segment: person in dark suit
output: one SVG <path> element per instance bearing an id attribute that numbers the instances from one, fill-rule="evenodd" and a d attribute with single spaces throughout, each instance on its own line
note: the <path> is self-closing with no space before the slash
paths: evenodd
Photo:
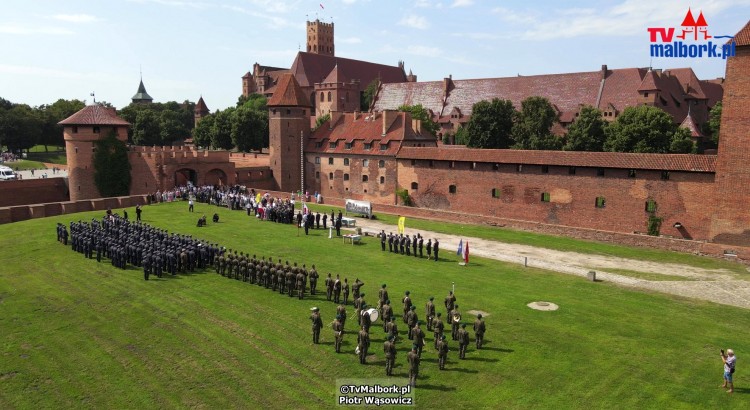
<path id="1" fill-rule="evenodd" d="M 316 212 L 315 218 L 316 228 L 314 229 L 319 229 L 320 227 L 321 216 L 319 212 Z"/>
<path id="2" fill-rule="evenodd" d="M 436 238 L 433 244 L 434 261 L 438 261 L 439 243 L 439 242 Z"/>

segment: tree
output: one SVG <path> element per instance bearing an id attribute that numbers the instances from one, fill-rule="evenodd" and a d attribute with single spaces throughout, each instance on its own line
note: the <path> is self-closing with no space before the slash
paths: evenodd
<path id="1" fill-rule="evenodd" d="M 379 86 L 379 79 L 375 79 L 371 81 L 362 93 L 360 99 L 360 110 L 364 112 L 369 111 L 370 105 L 371 105 L 376 94 Z"/>
<path id="2" fill-rule="evenodd" d="M 682 127 L 677 127 L 671 138 L 670 142 L 670 146 L 669 153 L 694 153 L 697 148 L 691 136 L 690 130 L 686 128 Z"/>
<path id="3" fill-rule="evenodd" d="M 234 108 L 229 108 L 222 111 L 217 111 L 214 115 L 214 123 L 212 127 L 211 139 L 211 146 L 215 149 L 223 149 L 228 150 L 233 148 L 231 133 L 232 129 L 232 119 Z"/>
<path id="4" fill-rule="evenodd" d="M 33 147 L 41 137 L 42 129 L 42 121 L 34 110 L 26 104 L 17 104 L 8 109 L 4 109 L 0 110 L 0 142 L 4 145 L 11 151 L 17 151 Z"/>
<path id="5" fill-rule="evenodd" d="M 435 136 L 440 127 L 437 123 L 432 120 L 428 110 L 424 108 L 421 104 L 411 106 L 409 105 L 402 105 L 398 107 L 398 111 L 410 113 L 412 119 L 420 120 L 422 124 L 422 129 L 426 130 L 433 136 Z"/>
<path id="6" fill-rule="evenodd" d="M 604 147 L 605 151 L 647 153 L 665 153 L 670 152 L 672 139 L 678 128 L 669 114 L 662 110 L 652 106 L 644 105 L 640 106 L 627 107 L 619 117 L 605 129 L 607 138 Z"/>
<path id="7" fill-rule="evenodd" d="M 720 101 L 714 105 L 709 112 L 709 116 L 708 129 L 710 133 L 711 139 L 714 143 L 718 145 L 719 139 L 721 121 L 722 109 L 722 102 Z"/>
<path id="8" fill-rule="evenodd" d="M 127 149 L 126 144 L 116 138 L 116 134 L 113 130 L 105 138 L 95 141 L 95 151 L 93 159 L 94 173 L 94 181 L 101 196 L 106 197 L 125 196 L 129 194 L 131 179 L 130 172 L 131 168 L 127 153 Z"/>
<path id="9" fill-rule="evenodd" d="M 189 130 L 186 128 L 180 111 L 165 109 L 160 113 L 158 122 L 160 139 L 162 145 L 171 145 L 174 141 L 187 138 L 189 134 Z"/>
<path id="10" fill-rule="evenodd" d="M 546 150 L 558 150 L 562 148 L 562 139 L 552 134 L 550 130 L 552 126 L 557 120 L 557 114 L 555 110 L 547 99 L 543 97 L 534 96 L 523 100 L 521 110 L 516 114 L 516 118 L 513 125 L 512 134 L 515 143 L 513 147 L 517 149 Z"/>
<path id="11" fill-rule="evenodd" d="M 215 117 L 214 115 L 208 115 L 200 120 L 198 124 L 193 130 L 192 136 L 194 145 L 198 147 L 210 147 L 214 138 L 213 136 Z"/>
<path id="12" fill-rule="evenodd" d="M 468 145 L 468 134 L 467 127 L 461 126 L 456 130 L 456 131 L 454 135 L 453 143 L 457 145 Z"/>
<path id="13" fill-rule="evenodd" d="M 236 108 L 245 107 L 257 111 L 268 112 L 267 103 L 267 98 L 260 94 L 255 93 L 245 97 L 240 97 L 245 101 L 240 105 Z"/>
<path id="14" fill-rule="evenodd" d="M 268 118 L 266 113 L 252 109 L 245 105 L 235 110 L 232 115 L 231 134 L 231 141 L 239 152 L 247 152 L 254 149 L 259 150 L 267 145 L 268 131 Z"/>
<path id="15" fill-rule="evenodd" d="M 606 139 L 605 129 L 608 123 L 603 119 L 601 111 L 591 106 L 584 106 L 581 109 L 577 118 L 574 123 L 569 126 L 566 138 L 566 143 L 563 148 L 565 151 L 591 151 L 596 152 L 603 151 L 604 143 Z"/>
<path id="16" fill-rule="evenodd" d="M 481 101 L 473 104 L 471 117 L 466 127 L 465 134 L 460 136 L 458 131 L 456 134 L 455 144 L 464 144 L 469 147 L 478 148 L 507 149 L 511 144 L 511 133 L 515 111 L 511 101 L 495 98 L 491 101 Z"/>
<path id="17" fill-rule="evenodd" d="M 69 100 L 59 99 L 51 105 L 43 105 L 37 108 L 38 115 L 42 122 L 42 128 L 41 137 L 38 142 L 44 145 L 47 152 L 47 145 L 60 146 L 64 146 L 63 133 L 63 127 L 57 124 L 85 107 L 85 102 L 78 100 Z"/>
<path id="18" fill-rule="evenodd" d="M 324 115 L 316 117 L 316 122 L 314 128 L 314 130 L 316 130 L 331 119 L 330 113 Z"/>
<path id="19" fill-rule="evenodd" d="M 137 112 L 133 126 L 133 135 L 132 139 L 134 144 L 139 145 L 150 146 L 161 145 L 162 143 L 159 122 L 159 118 L 155 112 L 147 109 L 144 109 Z"/>

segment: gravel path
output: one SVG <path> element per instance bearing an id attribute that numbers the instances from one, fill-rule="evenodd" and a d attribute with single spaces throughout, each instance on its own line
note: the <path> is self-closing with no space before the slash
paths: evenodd
<path id="1" fill-rule="evenodd" d="M 627 287 L 649 290 L 703 300 L 750 309 L 750 281 L 739 279 L 735 273 L 724 269 L 714 270 L 670 263 L 663 263 L 601 255 L 559 251 L 518 244 L 512 244 L 477 238 L 409 229 L 407 220 L 406 233 L 410 235 L 420 233 L 427 238 L 439 238 L 442 252 L 455 252 L 461 239 L 469 242 L 471 255 L 545 269 L 553 271 L 585 277 L 590 270 L 595 270 L 597 279 Z M 686 280 L 648 280 L 607 272 L 608 268 L 682 277 Z M 372 234 L 378 233 L 382 230 L 393 233 L 397 230 L 396 226 L 370 220 L 357 218 L 357 226 Z"/>

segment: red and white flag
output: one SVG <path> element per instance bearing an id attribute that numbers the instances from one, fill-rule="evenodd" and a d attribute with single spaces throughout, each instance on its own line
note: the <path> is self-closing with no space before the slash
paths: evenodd
<path id="1" fill-rule="evenodd" d="M 469 243 L 468 240 L 465 244 L 465 245 L 463 248 L 463 258 L 465 263 L 468 264 L 469 260 Z"/>

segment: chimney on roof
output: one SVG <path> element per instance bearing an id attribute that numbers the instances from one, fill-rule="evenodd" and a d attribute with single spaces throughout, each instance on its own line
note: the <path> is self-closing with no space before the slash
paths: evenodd
<path id="1" fill-rule="evenodd" d="M 450 75 L 444 79 L 444 96 L 448 97 L 447 96 L 447 95 L 453 88 L 452 78 L 452 74 L 448 74 Z"/>
<path id="2" fill-rule="evenodd" d="M 399 112 L 395 110 L 384 110 L 382 114 L 382 136 L 385 136 L 395 120 L 397 119 Z"/>
<path id="3" fill-rule="evenodd" d="M 357 120 L 359 115 L 359 111 L 357 110 L 355 110 L 353 114 L 353 117 L 355 121 Z"/>
<path id="4" fill-rule="evenodd" d="M 607 72 L 608 68 L 606 64 L 603 64 L 601 67 L 601 77 L 603 81 L 606 77 Z"/>
<path id="5" fill-rule="evenodd" d="M 421 120 L 412 118 L 412 128 L 417 135 L 421 135 Z"/>

